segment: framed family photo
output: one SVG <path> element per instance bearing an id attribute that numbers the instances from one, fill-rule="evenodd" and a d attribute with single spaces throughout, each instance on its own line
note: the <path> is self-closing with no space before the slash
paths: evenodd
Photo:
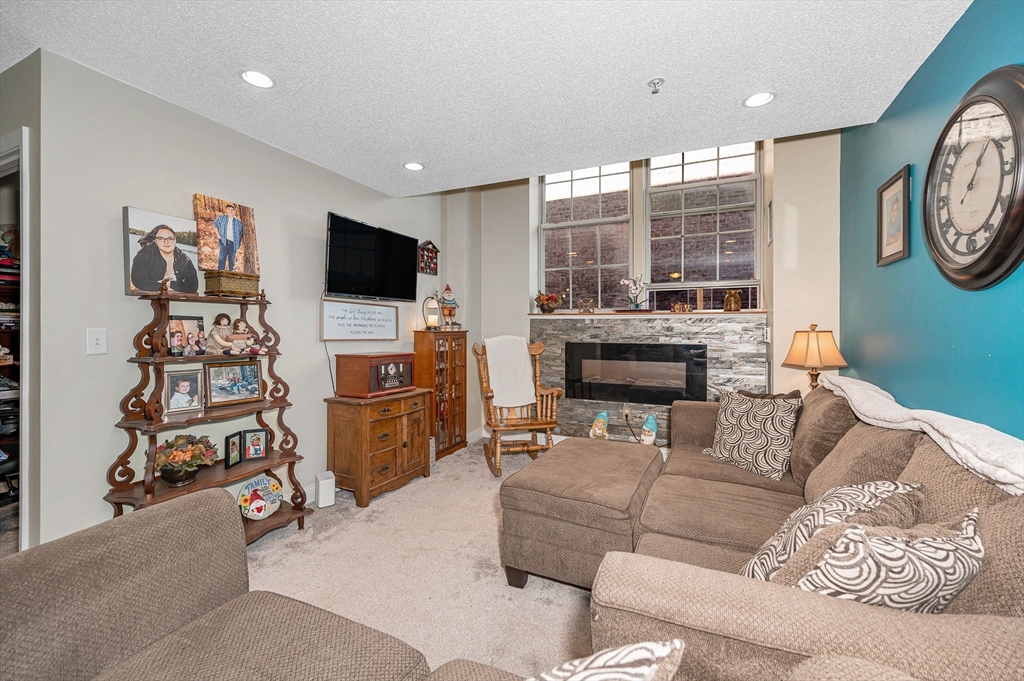
<path id="1" fill-rule="evenodd" d="M 197 316 L 170 315 L 168 325 L 168 347 L 172 356 L 181 357 L 195 356 L 205 354 L 206 341 L 203 317 Z"/>
<path id="2" fill-rule="evenodd" d="M 877 189 L 877 241 L 876 266 L 884 266 L 909 256 L 910 186 L 910 165 L 906 165 Z"/>
<path id="3" fill-rule="evenodd" d="M 255 275 L 260 274 L 254 213 L 252 208 L 237 203 L 196 193 L 193 197 L 194 218 L 198 234 L 198 268 L 205 271 L 229 271 Z"/>
<path id="4" fill-rule="evenodd" d="M 206 403 L 209 408 L 264 400 L 263 385 L 260 361 L 251 361 L 209 364 L 204 365 L 206 377 Z"/>
<path id="5" fill-rule="evenodd" d="M 201 372 L 197 369 L 184 371 L 166 371 L 165 376 L 165 413 L 169 414 L 203 409 L 204 404 Z"/>
<path id="6" fill-rule="evenodd" d="M 225 439 L 225 457 L 224 461 L 225 469 L 229 469 L 241 462 L 243 449 L 242 440 L 243 432 L 241 431 L 228 435 Z"/>
<path id="7" fill-rule="evenodd" d="M 242 432 L 242 436 L 244 448 L 243 456 L 245 460 L 250 460 L 267 458 L 269 454 L 269 433 L 268 429 L 251 429 Z"/>
<path id="8" fill-rule="evenodd" d="M 198 240 L 197 225 L 195 221 L 161 214 L 126 206 L 123 209 L 123 228 L 125 292 L 129 296 L 159 293 L 163 279 L 169 279 L 169 290 L 179 293 L 199 294 L 197 248 Z"/>

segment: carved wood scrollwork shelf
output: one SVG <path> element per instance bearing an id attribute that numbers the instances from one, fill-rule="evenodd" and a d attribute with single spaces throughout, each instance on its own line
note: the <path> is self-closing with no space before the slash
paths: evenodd
<path id="1" fill-rule="evenodd" d="M 201 490 L 223 486 L 260 474 L 266 474 L 282 483 L 275 470 L 286 466 L 286 474 L 293 491 L 289 502 L 268 518 L 258 521 L 244 520 L 246 542 L 251 543 L 268 532 L 296 521 L 303 530 L 305 517 L 314 511 L 305 507 L 306 495 L 295 475 L 294 466 L 303 458 L 296 453 L 297 437 L 284 421 L 284 411 L 292 405 L 288 400 L 289 386 L 275 371 L 280 335 L 266 322 L 267 299 L 264 291 L 254 298 L 191 295 L 170 292 L 165 289 L 159 293 L 140 297 L 151 303 L 153 318 L 134 337 L 135 356 L 127 359 L 140 369 L 139 383 L 119 402 L 122 418 L 116 425 L 128 435 L 128 445 L 108 469 L 107 478 L 110 489 L 103 499 L 113 506 L 115 517 L 122 515 L 125 505 L 138 509 Z M 257 357 L 267 360 L 264 401 L 165 415 L 163 401 L 166 366 L 177 369 L 179 364 L 206 364 L 243 359 L 237 355 L 172 356 L 166 343 L 171 303 L 208 303 L 239 306 L 239 318 L 247 320 L 250 305 L 258 307 L 258 323 L 262 333 L 259 340 L 269 352 Z M 154 470 L 155 454 L 161 432 L 203 424 L 237 419 L 254 415 L 258 424 L 270 432 L 267 458 L 243 461 L 226 470 L 220 460 L 210 467 L 201 467 L 195 481 L 183 487 L 172 487 L 162 482 Z M 138 480 L 130 462 L 142 439 L 146 440 L 146 460 L 142 480 Z M 266 415 L 269 411 L 276 426 L 271 425 Z"/>

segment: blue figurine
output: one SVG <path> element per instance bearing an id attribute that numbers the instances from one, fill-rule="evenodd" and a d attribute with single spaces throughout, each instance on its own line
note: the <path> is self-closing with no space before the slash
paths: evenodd
<path id="1" fill-rule="evenodd" d="M 642 426 L 641 439 L 641 443 L 649 445 L 654 445 L 658 430 L 658 425 L 654 414 L 648 414 Z"/>

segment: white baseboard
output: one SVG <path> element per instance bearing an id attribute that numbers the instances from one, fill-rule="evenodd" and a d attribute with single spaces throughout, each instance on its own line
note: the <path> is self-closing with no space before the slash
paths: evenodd
<path id="1" fill-rule="evenodd" d="M 490 437 L 490 432 L 485 432 L 485 428 L 481 427 L 469 432 L 467 435 L 467 442 L 470 444 L 474 443 L 486 437 Z"/>

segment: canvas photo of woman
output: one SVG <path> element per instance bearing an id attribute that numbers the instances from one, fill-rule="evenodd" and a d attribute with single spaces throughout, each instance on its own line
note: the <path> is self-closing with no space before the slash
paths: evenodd
<path id="1" fill-rule="evenodd" d="M 131 295 L 160 292 L 162 281 L 167 281 L 170 290 L 179 293 L 199 293 L 199 284 L 197 262 L 197 234 L 195 221 L 124 207 L 124 225 L 126 280 L 126 294 Z"/>

